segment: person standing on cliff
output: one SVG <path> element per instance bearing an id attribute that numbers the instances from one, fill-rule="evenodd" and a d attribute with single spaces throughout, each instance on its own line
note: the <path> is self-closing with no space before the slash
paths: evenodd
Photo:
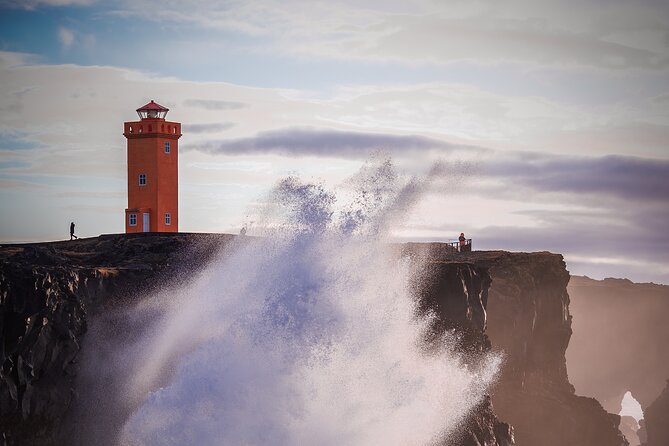
<path id="1" fill-rule="evenodd" d="M 70 240 L 77 239 L 79 238 L 75 235 L 74 236 L 75 227 L 75 223 L 73 222 L 71 222 L 70 227 Z"/>
<path id="2" fill-rule="evenodd" d="M 459 237 L 459 240 L 460 252 L 464 252 L 466 244 L 466 239 L 464 233 L 461 233 Z"/>

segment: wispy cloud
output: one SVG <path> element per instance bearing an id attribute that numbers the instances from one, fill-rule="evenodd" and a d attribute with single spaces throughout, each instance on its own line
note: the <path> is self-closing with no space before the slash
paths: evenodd
<path id="1" fill-rule="evenodd" d="M 57 36 L 61 44 L 65 49 L 69 49 L 74 43 L 75 39 L 75 35 L 74 31 L 68 28 L 62 26 L 58 28 Z"/>
<path id="2" fill-rule="evenodd" d="M 198 144 L 192 148 L 205 152 L 215 154 L 230 154 L 271 153 L 292 156 L 310 155 L 314 156 L 363 158 L 375 151 L 382 151 L 399 155 L 405 155 L 419 151 L 436 150 L 453 150 L 458 149 L 483 150 L 479 148 L 456 145 L 435 139 L 417 135 L 400 135 L 356 132 L 310 128 L 286 128 L 277 130 L 263 131 L 252 137 L 206 142 Z"/>
<path id="3" fill-rule="evenodd" d="M 93 4 L 96 0 L 0 0 L 0 8 L 6 7 L 7 8 L 11 8 L 33 10 L 43 6 L 49 7 L 70 6 L 85 6 Z"/>
<path id="4" fill-rule="evenodd" d="M 650 2 L 632 6 L 623 2 L 612 3 L 600 0 L 583 1 L 575 9 L 559 2 L 537 4 L 523 0 L 504 2 L 503 8 L 495 1 L 465 2 L 413 2 L 410 7 L 404 2 L 330 3 L 291 1 L 237 2 L 221 4 L 187 0 L 171 4 L 155 0 L 147 5 L 128 0 L 120 9 L 124 15 L 139 15 L 147 19 L 192 24 L 207 28 L 250 35 L 259 39 L 257 50 L 342 59 L 387 60 L 444 64 L 465 60 L 478 63 L 511 62 L 542 66 L 574 66 L 613 70 L 639 69 L 654 70 L 667 68 L 669 61 L 669 52 L 664 41 L 669 18 L 660 3 Z M 585 17 L 597 17 L 597 27 Z"/>
<path id="5" fill-rule="evenodd" d="M 562 157 L 531 154 L 523 154 L 483 164 L 482 175 L 500 179 L 506 182 L 544 192 L 561 192 L 577 194 L 581 196 L 593 195 L 614 197 L 624 200 L 658 201 L 665 202 L 669 196 L 669 160 L 664 160 L 617 156 L 593 157 Z"/>
<path id="6" fill-rule="evenodd" d="M 229 129 L 235 126 L 235 124 L 231 122 L 223 122 L 221 123 L 200 123 L 184 124 L 182 128 L 184 132 L 199 134 L 200 133 L 212 133 L 221 132 Z"/>
<path id="7" fill-rule="evenodd" d="M 232 110 L 244 108 L 248 106 L 248 104 L 240 102 L 220 100 L 208 99 L 186 99 L 183 104 L 186 106 L 201 108 L 208 110 Z"/>

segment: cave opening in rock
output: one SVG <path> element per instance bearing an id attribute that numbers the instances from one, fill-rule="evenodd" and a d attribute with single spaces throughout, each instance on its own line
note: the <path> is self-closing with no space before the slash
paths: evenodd
<path id="1" fill-rule="evenodd" d="M 640 404 L 632 395 L 630 391 L 627 391 L 624 395 L 621 404 L 622 408 L 619 414 L 621 416 L 630 416 L 634 418 L 638 421 L 643 419 L 643 412 Z"/>

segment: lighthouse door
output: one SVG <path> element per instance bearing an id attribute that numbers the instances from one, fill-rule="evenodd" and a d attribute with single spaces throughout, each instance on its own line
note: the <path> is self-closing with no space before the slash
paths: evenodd
<path id="1" fill-rule="evenodd" d="M 148 213 L 143 213 L 143 232 L 149 232 L 150 230 L 150 214 Z"/>

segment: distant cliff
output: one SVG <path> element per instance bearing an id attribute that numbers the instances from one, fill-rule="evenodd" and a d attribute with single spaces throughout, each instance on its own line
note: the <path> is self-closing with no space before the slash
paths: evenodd
<path id="1" fill-rule="evenodd" d="M 586 277 L 573 276 L 567 288 L 571 297 L 571 312 L 573 316 L 573 336 L 567 352 L 567 362 L 570 378 L 578 393 L 597 398 L 608 411 L 618 413 L 621 409 L 621 401 L 627 390 L 640 403 L 645 413 L 661 392 L 669 375 L 669 325 L 666 320 L 669 309 L 669 286 L 645 283 L 636 283 L 623 279 L 594 280 Z M 650 423 L 649 429 L 657 431 L 668 423 L 658 423 L 657 419 L 645 421 Z M 639 444 L 633 431 L 630 435 L 630 443 Z M 663 414 L 665 422 L 669 417 L 669 410 Z M 598 373 L 592 374 L 593 365 L 597 367 Z M 661 441 L 653 444 L 669 444 Z"/>
<path id="2" fill-rule="evenodd" d="M 567 351 L 569 375 L 578 393 L 595 397 L 611 412 L 620 412 L 622 396 L 629 390 L 644 410 L 658 397 L 669 377 L 669 324 L 667 320 L 669 313 L 669 285 L 639 284 L 621 279 L 594 280 L 589 278 L 576 276 L 571 279 L 568 289 L 571 297 L 571 312 L 573 316 L 573 339 Z M 591 366 L 594 362 L 601 371 L 594 375 Z"/>
<path id="3" fill-rule="evenodd" d="M 651 403 L 644 411 L 644 431 L 643 435 L 644 439 L 642 446 L 664 446 L 669 445 L 669 427 L 668 423 L 669 415 L 669 379 L 666 386 L 656 400 Z"/>
<path id="4" fill-rule="evenodd" d="M 408 244 L 399 246 L 400 251 L 419 257 L 428 256 L 429 279 L 418 285 L 422 308 L 434 310 L 438 314 L 435 330 L 453 329 L 462 335 L 459 348 L 473 361 L 491 348 L 506 351 L 506 361 L 493 396 L 484 400 L 465 423 L 456 444 L 463 446 L 489 445 L 502 446 L 513 444 L 513 427 L 518 445 L 626 445 L 617 428 L 619 417 L 605 412 L 596 400 L 576 396 L 568 380 L 564 355 L 571 333 L 566 286 L 568 278 L 561 256 L 547 253 L 534 254 L 494 252 L 453 253 L 443 244 Z M 65 242 L 0 247 L 0 322 L 2 330 L 0 384 L 0 426 L 6 445 L 23 444 L 48 445 L 63 443 L 74 434 L 69 411 L 77 397 L 75 382 L 81 357 L 79 353 L 92 315 L 112 310 L 142 290 L 180 280 L 196 271 L 233 237 L 201 234 L 140 234 L 132 237 L 119 235 Z"/>

